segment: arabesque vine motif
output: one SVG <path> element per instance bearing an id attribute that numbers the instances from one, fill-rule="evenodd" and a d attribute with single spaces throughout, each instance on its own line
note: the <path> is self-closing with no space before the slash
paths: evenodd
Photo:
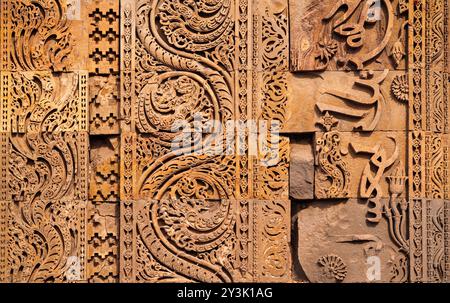
<path id="1" fill-rule="evenodd" d="M 123 163 L 126 194 L 130 199 L 152 201 L 133 205 L 127 204 L 121 209 L 129 214 L 122 222 L 132 224 L 134 230 L 122 231 L 127 240 L 121 246 L 131 253 L 135 246 L 140 256 L 124 259 L 125 280 L 146 281 L 213 281 L 217 282 L 252 281 L 255 269 L 252 265 L 252 230 L 255 218 L 251 216 L 254 202 L 240 203 L 238 199 L 252 197 L 249 163 L 248 135 L 234 138 L 233 148 L 240 148 L 241 155 L 213 153 L 221 146 L 225 146 L 225 138 L 216 124 L 196 137 L 186 137 L 190 144 L 174 152 L 172 143 L 189 130 L 198 130 L 198 122 L 217 121 L 223 126 L 232 121 L 246 122 L 253 112 L 249 106 L 252 95 L 247 93 L 250 71 L 247 70 L 250 60 L 247 42 L 251 38 L 248 33 L 250 10 L 246 1 L 222 0 L 181 1 L 177 0 L 145 1 L 123 3 L 122 14 L 126 19 L 123 29 L 125 42 L 121 53 L 126 55 L 122 83 L 125 96 L 126 114 L 133 115 L 137 134 L 130 137 L 129 147 L 123 146 L 123 155 L 136 155 L 137 161 L 132 164 L 125 158 Z M 274 245 L 287 238 L 274 237 Z M 129 62 L 135 62 L 135 70 L 130 70 Z M 202 150 L 196 145 L 201 141 Z M 136 40 L 129 40 L 135 34 Z M 280 256 L 288 253 L 285 249 Z"/>
<path id="2" fill-rule="evenodd" d="M 59 83 L 48 73 L 11 73 L 11 134 L 9 140 L 8 186 L 11 198 L 7 211 L 8 217 L 8 239 L 9 253 L 7 258 L 9 273 L 5 280 L 13 282 L 63 282 L 73 278 L 67 274 L 71 258 L 77 257 L 79 264 L 77 280 L 82 280 L 84 275 L 84 214 L 86 193 L 86 155 L 87 143 L 85 138 L 86 134 L 79 133 L 79 126 L 87 122 L 87 117 L 81 118 L 79 108 L 83 82 L 79 79 L 82 75 L 70 74 Z"/>
<path id="3" fill-rule="evenodd" d="M 65 3 L 60 0 L 39 0 L 33 1 L 19 0 L 9 1 L 10 14 L 9 19 L 10 24 L 8 29 L 11 41 L 9 53 L 11 70 L 49 70 L 58 71 L 67 70 L 71 65 L 73 61 L 72 52 L 74 45 L 73 35 L 70 31 L 70 23 L 67 18 Z"/>
<path id="4" fill-rule="evenodd" d="M 296 255 L 307 279 L 323 282 L 355 281 L 355 264 L 346 245 L 363 247 L 364 257 L 383 256 L 383 282 L 440 282 L 450 280 L 449 215 L 450 204 L 449 165 L 449 9 L 447 0 L 343 0 L 337 1 L 299 0 L 91 0 L 0 0 L 0 282 L 290 282 L 299 280 Z M 293 225 L 300 232 L 313 226 L 315 243 L 291 243 Z M 271 138 L 251 140 L 265 131 L 247 128 L 240 134 L 238 128 L 255 122 L 272 124 Z M 336 233 L 358 227 L 375 233 L 321 235 L 321 224 Z M 348 221 L 340 209 L 365 212 L 366 217 Z M 338 253 L 324 251 L 329 244 L 347 248 Z M 306 183 L 295 193 L 298 174 Z M 231 122 L 232 133 L 224 134 L 222 129 Z M 298 113 L 305 114 L 305 121 L 295 121 Z M 308 221 L 308 212 L 314 213 L 317 220 Z M 313 83 L 297 95 L 304 83 Z"/>

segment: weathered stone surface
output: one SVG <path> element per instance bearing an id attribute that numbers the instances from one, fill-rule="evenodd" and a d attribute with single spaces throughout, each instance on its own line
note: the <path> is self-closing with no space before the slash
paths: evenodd
<path id="1" fill-rule="evenodd" d="M 89 202 L 87 210 L 88 215 L 87 220 L 86 234 L 88 246 L 87 257 L 87 281 L 95 283 L 111 283 L 118 282 L 119 274 L 119 221 L 119 204 L 101 201 L 97 202 Z"/>
<path id="2" fill-rule="evenodd" d="M 107 76 L 91 76 L 89 79 L 89 93 L 90 97 L 89 102 L 89 111 L 90 133 L 93 135 L 116 135 L 120 133 L 119 122 L 119 110 L 120 106 L 119 99 L 119 77 L 112 75 Z"/>
<path id="3" fill-rule="evenodd" d="M 315 150 L 316 171 L 315 176 L 315 197 L 319 199 L 340 198 L 370 198 L 374 197 L 383 198 L 390 196 L 388 177 L 400 166 L 405 172 L 407 132 L 375 132 L 368 134 L 352 132 L 340 132 L 332 131 L 323 133 L 316 133 Z M 406 196 L 406 186 L 401 194 Z"/>
<path id="4" fill-rule="evenodd" d="M 297 282 L 438 282 L 450 281 L 449 209 L 450 191 L 449 12 L 448 1 L 440 0 L 139 0 L 0 0 L 0 282 Z"/>
<path id="5" fill-rule="evenodd" d="M 328 112 L 340 120 L 335 129 L 341 131 L 355 131 L 359 130 L 368 131 L 378 130 L 383 131 L 402 131 L 407 130 L 407 125 L 408 93 L 408 78 L 404 71 L 391 71 L 362 72 L 339 72 L 333 71 L 296 74 L 290 74 L 288 78 L 288 84 L 290 100 L 288 107 L 287 119 L 282 132 L 293 133 L 313 132 L 321 130 L 320 120 L 322 115 Z"/>
<path id="6" fill-rule="evenodd" d="M 314 157 L 312 143 L 308 140 L 302 139 L 304 140 L 295 141 L 291 142 L 290 160 L 289 179 L 289 194 L 290 198 L 300 200 L 312 200 L 314 197 Z"/>
<path id="7" fill-rule="evenodd" d="M 406 262 L 406 257 L 390 239 L 387 222 L 383 221 L 377 225 L 370 224 L 365 220 L 366 208 L 365 202 L 355 199 L 350 199 L 346 201 L 324 201 L 312 202 L 305 208 L 300 210 L 298 214 L 298 237 L 300 244 L 298 248 L 298 254 L 302 267 L 310 281 L 331 283 L 340 282 L 348 283 L 355 282 L 397 282 L 406 281 L 408 274 L 408 268 Z M 375 276 L 378 263 L 380 269 L 378 278 Z"/>
<path id="8" fill-rule="evenodd" d="M 408 9 L 406 1 L 400 1 L 393 3 L 384 0 L 374 1 L 347 0 L 341 1 L 325 0 L 327 1 L 305 0 L 307 1 L 293 1 L 290 5 L 291 62 L 291 71 L 328 70 L 344 70 L 348 68 L 380 70 L 386 69 L 406 69 L 406 64 L 407 27 Z"/>
<path id="9" fill-rule="evenodd" d="M 120 143 L 119 138 L 115 137 L 96 137 L 91 137 L 90 146 L 90 173 L 89 200 L 97 202 L 104 201 L 115 202 L 119 202 L 120 189 L 119 184 L 120 176 L 119 169 L 120 163 L 119 159 Z"/>

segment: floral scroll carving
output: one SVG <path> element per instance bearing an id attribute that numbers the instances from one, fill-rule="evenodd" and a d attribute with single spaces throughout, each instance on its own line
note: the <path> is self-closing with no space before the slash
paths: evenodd
<path id="1" fill-rule="evenodd" d="M 97 0 L 0 0 L 0 282 L 136 282 L 140 283 L 183 282 L 445 282 L 450 278 L 449 216 L 449 75 L 449 1 L 439 0 Z"/>
<path id="2" fill-rule="evenodd" d="M 56 78 L 50 73 L 40 72 L 7 73 L 11 90 L 7 91 L 10 108 L 6 122 L 10 131 L 5 146 L 7 150 L 6 177 L 10 201 L 6 210 L 8 226 L 6 237 L 9 249 L 6 261 L 8 270 L 5 280 L 12 282 L 60 282 L 76 280 L 82 280 L 85 274 L 85 202 L 87 198 L 87 134 L 82 132 L 86 128 L 87 122 L 86 112 L 87 101 L 84 93 L 87 87 L 86 74 L 69 73 L 60 78 Z"/>
<path id="3" fill-rule="evenodd" d="M 73 61 L 72 52 L 74 45 L 73 35 L 70 30 L 70 22 L 67 18 L 66 7 L 60 0 L 21 1 L 12 1 L 6 0 L 1 3 L 9 10 L 7 18 L 8 27 L 3 30 L 8 31 L 7 36 L 13 43 L 8 44 L 9 48 L 9 53 L 8 58 L 4 58 L 6 70 L 45 70 L 60 71 L 69 69 Z"/>
<path id="4" fill-rule="evenodd" d="M 405 67 L 406 50 L 407 6 L 401 1 L 396 2 L 380 0 L 370 0 L 366 1 L 358 0 L 344 0 L 336 2 L 328 1 L 315 8 L 311 0 L 303 5 L 296 2 L 292 4 L 292 11 L 296 14 L 308 16 L 308 20 L 301 25 L 301 18 L 295 19 L 291 18 L 291 35 L 297 39 L 291 46 L 291 70 L 296 71 L 319 70 L 337 70 L 354 69 L 359 70 L 367 68 L 376 69 L 389 68 L 393 69 Z"/>
<path id="5" fill-rule="evenodd" d="M 347 167 L 347 163 L 344 158 L 347 152 L 343 150 L 339 133 L 333 130 L 338 121 L 326 111 L 321 123 L 324 127 L 326 131 L 323 135 L 319 135 L 316 141 L 316 165 L 318 166 L 316 180 L 316 196 L 319 198 L 323 198 L 340 197 L 344 198 L 348 196 L 348 190 L 350 179 L 350 173 Z"/>
<path id="6" fill-rule="evenodd" d="M 260 47 L 266 43 L 267 64 L 276 65 L 275 56 L 278 46 L 273 49 L 270 41 L 253 41 L 249 31 L 249 21 L 253 18 L 247 2 L 230 0 L 208 1 L 147 0 L 143 1 L 125 1 L 121 7 L 124 20 L 122 53 L 125 59 L 121 75 L 122 113 L 128 134 L 122 134 L 121 163 L 124 173 L 121 179 L 121 198 L 129 201 L 121 206 L 121 246 L 125 253 L 121 262 L 121 280 L 143 282 L 185 281 L 220 282 L 284 280 L 291 274 L 288 241 L 290 208 L 287 200 L 279 202 L 282 212 L 276 207 L 266 208 L 264 214 L 258 205 L 256 189 L 266 184 L 264 199 L 276 200 L 286 196 L 277 193 L 286 181 L 276 165 L 263 168 L 264 155 L 251 155 L 249 145 L 249 134 L 232 134 L 232 149 L 226 153 L 216 153 L 230 138 L 220 132 L 219 124 L 224 126 L 237 121 L 243 124 L 258 116 L 258 97 L 250 92 L 249 85 L 254 87 L 253 91 L 271 89 L 273 93 L 267 92 L 264 119 L 283 119 L 276 113 L 282 110 L 284 96 L 278 92 L 278 86 L 266 87 L 249 81 L 252 76 L 250 46 Z M 178 150 L 173 150 L 173 142 L 190 130 L 200 130 L 201 134 L 184 137 L 189 143 Z M 280 261 L 260 267 L 253 264 L 270 247 L 272 258 Z M 269 237 L 265 228 L 277 230 L 265 247 L 255 246 L 257 239 Z M 279 15 L 278 27 L 284 26 L 283 37 L 287 36 L 287 14 Z M 287 165 L 287 141 L 283 141 L 283 175 Z M 287 66 L 286 40 L 276 39 L 285 54 L 283 61 Z M 257 22 L 255 28 L 262 29 L 270 25 Z M 269 109 L 269 103 L 279 103 L 279 109 Z M 264 18 L 273 18 L 264 10 Z M 208 121 L 218 121 L 204 128 Z M 258 218 L 269 218 L 258 223 Z M 257 175 L 255 183 L 251 175 Z"/>

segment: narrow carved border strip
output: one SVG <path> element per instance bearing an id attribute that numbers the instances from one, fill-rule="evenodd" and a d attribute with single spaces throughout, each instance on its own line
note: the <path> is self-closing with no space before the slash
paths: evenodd
<path id="1" fill-rule="evenodd" d="M 425 16 L 422 6 L 422 0 L 417 1 L 410 1 L 409 18 L 410 24 L 413 25 L 409 35 L 409 49 L 410 53 L 409 74 L 409 85 L 412 89 L 409 90 L 410 98 L 410 117 L 409 121 L 410 125 L 410 130 L 418 131 L 423 129 L 423 124 L 422 117 L 424 117 L 422 110 L 422 98 L 423 86 L 422 88 L 423 71 L 422 66 L 425 55 L 424 43 L 423 39 L 425 24 L 424 20 Z"/>
<path id="2" fill-rule="evenodd" d="M 6 71 L 10 69 L 9 62 L 9 47 L 10 41 L 9 18 L 9 0 L 1 0 L 1 13 L 0 18 L 1 22 L 0 53 L 0 63 L 2 71 Z"/>
<path id="3" fill-rule="evenodd" d="M 79 105 L 80 113 L 80 118 L 79 116 L 80 121 L 79 130 L 87 132 L 88 130 L 89 120 L 88 107 L 89 109 L 88 102 L 88 98 L 89 94 L 88 89 L 88 72 L 86 71 L 81 71 L 79 74 L 79 93 L 80 107 Z"/>
<path id="4" fill-rule="evenodd" d="M 7 255 L 7 208 L 8 202 L 6 201 L 0 201 L 0 282 L 6 282 L 6 275 Z"/>
<path id="5" fill-rule="evenodd" d="M 123 122 L 122 125 L 122 131 L 130 131 L 134 130 L 133 114 L 134 84 L 134 68 L 135 64 L 134 53 L 134 43 L 136 37 L 135 30 L 135 1 L 129 0 L 125 0 L 121 2 L 121 49 L 120 53 L 121 59 L 121 75 L 120 79 L 121 93 L 121 103 L 120 107 L 121 111 L 120 115 Z"/>
<path id="6" fill-rule="evenodd" d="M 255 257 L 255 271 L 254 282 L 287 282 L 291 281 L 291 267 L 290 242 L 290 229 L 291 205 L 289 200 L 253 200 L 255 216 L 256 220 L 254 225 L 255 241 L 254 249 Z"/>
<path id="7" fill-rule="evenodd" d="M 444 201 L 444 250 L 445 248 L 444 257 L 444 263 L 445 261 L 444 270 L 444 281 L 446 282 L 450 282 L 450 240 L 449 236 L 450 230 L 450 201 Z"/>
<path id="8" fill-rule="evenodd" d="M 135 246 L 135 241 L 136 235 L 134 221 L 134 201 L 122 201 L 120 204 L 120 261 L 120 282 L 135 282 L 135 268 L 134 264 Z"/>
<path id="9" fill-rule="evenodd" d="M 1 112 L 0 115 L 0 131 L 3 132 L 9 132 L 10 128 L 10 119 L 9 115 L 10 115 L 9 92 L 11 82 L 10 81 L 10 73 L 8 72 L 1 72 L 0 93 L 1 93 L 0 108 Z"/>
<path id="10" fill-rule="evenodd" d="M 79 213 L 78 215 L 80 224 L 79 227 L 80 233 L 79 256 L 81 268 L 80 269 L 80 277 L 81 281 L 85 281 L 87 279 L 86 276 L 86 267 L 87 269 L 86 262 L 86 251 L 87 251 L 86 247 L 87 243 L 86 234 L 86 223 L 87 217 L 86 213 L 87 207 L 87 202 L 86 200 L 84 201 L 80 201 L 78 211 L 79 209 Z"/>

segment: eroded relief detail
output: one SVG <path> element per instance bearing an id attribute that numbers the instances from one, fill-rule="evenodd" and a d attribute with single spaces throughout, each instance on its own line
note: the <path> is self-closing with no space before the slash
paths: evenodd
<path id="1" fill-rule="evenodd" d="M 408 9 L 401 1 L 370 0 L 366 1 L 358 0 L 345 0 L 336 2 L 328 1 L 318 4 L 314 1 L 294 1 L 291 6 L 292 11 L 299 18 L 291 18 L 291 37 L 295 38 L 295 42 L 291 46 L 291 69 L 295 71 L 317 70 L 374 69 L 406 69 L 405 61 L 406 55 L 406 41 Z M 305 16 L 307 20 L 303 21 Z"/>
<path id="2" fill-rule="evenodd" d="M 347 163 L 344 159 L 347 153 L 341 146 L 341 139 L 339 133 L 333 130 L 338 121 L 326 111 L 326 113 L 321 122 L 326 132 L 322 135 L 319 134 L 316 140 L 316 166 L 318 167 L 316 171 L 316 197 L 321 198 L 344 198 L 348 196 L 348 190 L 350 179 L 350 173 L 347 167 Z"/>
<path id="3" fill-rule="evenodd" d="M 87 282 L 99 283 L 106 282 L 111 283 L 118 282 L 119 278 L 119 263 L 118 259 L 119 249 L 119 207 L 118 203 L 106 202 L 89 202 L 87 209 L 87 225 L 86 230 L 87 252 L 86 256 L 87 260 Z"/>
<path id="4" fill-rule="evenodd" d="M 144 283 L 173 282 L 307 282 L 337 283 L 374 282 L 448 282 L 450 276 L 449 215 L 450 204 L 449 163 L 449 8 L 446 0 L 189 0 L 0 0 L 0 282 L 76 282 L 99 283 L 133 282 Z"/>
<path id="5" fill-rule="evenodd" d="M 366 209 L 364 226 L 378 229 L 376 234 L 365 234 L 363 226 L 359 232 L 350 224 L 356 234 L 341 236 L 335 251 L 328 251 L 325 245 L 304 243 L 323 238 L 300 235 L 310 230 L 300 219 L 309 222 L 309 218 L 315 211 L 308 203 L 305 210 L 299 207 L 299 259 L 309 281 L 321 281 L 320 272 L 309 264 L 315 258 L 331 254 L 339 255 L 346 264 L 367 261 L 347 251 L 359 243 L 375 241 L 375 250 L 365 250 L 365 258 L 377 257 L 359 269 L 349 267 L 346 282 L 380 281 L 393 282 L 420 281 L 444 281 L 442 257 L 444 253 L 441 239 L 445 233 L 442 211 L 426 202 L 428 198 L 445 201 L 448 197 L 448 162 L 448 4 L 444 1 L 344 1 L 323 3 L 294 1 L 290 5 L 290 33 L 291 37 L 290 54 L 289 94 L 298 97 L 288 103 L 287 119 L 283 130 L 292 137 L 308 138 L 308 133 L 314 132 L 315 148 L 315 167 L 306 167 L 307 160 L 292 170 L 314 171 L 315 185 L 315 199 L 304 203 L 326 201 L 326 208 L 332 213 L 339 209 L 361 213 L 363 204 Z M 318 222 L 314 230 L 327 230 L 336 224 L 346 226 L 345 219 L 334 221 L 331 217 Z M 379 264 L 381 277 L 367 276 L 359 271 L 373 261 Z M 327 136 L 334 137 L 335 148 L 327 147 Z M 358 199 L 360 205 L 356 206 L 352 199 Z M 334 241 L 325 236 L 326 243 Z M 295 197 L 303 197 L 296 192 Z"/>
<path id="6" fill-rule="evenodd" d="M 323 278 L 325 283 L 328 280 L 335 280 L 340 282 L 344 280 L 346 276 L 347 272 L 347 267 L 346 265 L 339 256 L 330 254 L 325 256 L 320 257 L 317 262 L 323 269 Z"/>

